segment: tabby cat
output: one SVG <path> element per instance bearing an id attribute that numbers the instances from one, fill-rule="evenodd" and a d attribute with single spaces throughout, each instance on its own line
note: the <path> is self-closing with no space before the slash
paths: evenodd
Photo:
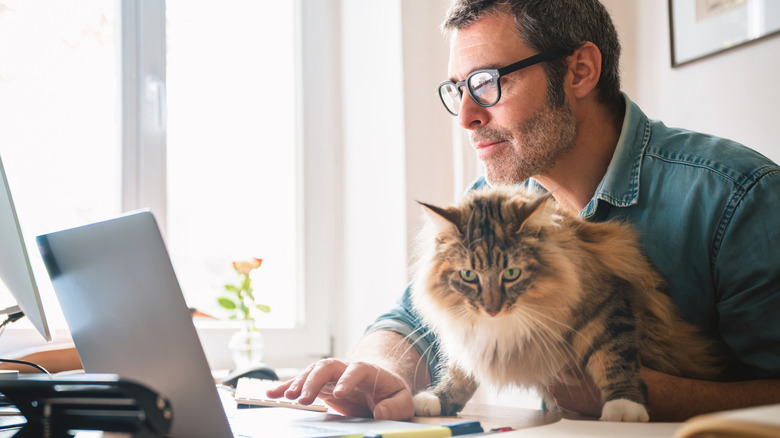
<path id="1" fill-rule="evenodd" d="M 683 321 L 670 298 L 661 291 L 664 281 L 642 254 L 633 228 L 620 222 L 591 223 L 565 211 L 549 196 L 516 187 L 471 191 L 458 205 L 444 208 L 423 204 L 430 220 L 420 239 L 420 264 L 412 295 L 413 304 L 426 326 L 438 335 L 447 363 L 440 384 L 414 397 L 416 415 L 455 415 L 471 397 L 480 382 L 489 382 L 500 388 L 512 385 L 535 389 L 549 402 L 553 402 L 545 387 L 556 382 L 571 382 L 587 373 L 602 392 L 602 421 L 648 421 L 646 387 L 639 374 L 640 364 L 665 373 L 710 380 L 719 374 L 718 359 L 709 351 L 709 343 L 697 335 L 695 327 Z"/>

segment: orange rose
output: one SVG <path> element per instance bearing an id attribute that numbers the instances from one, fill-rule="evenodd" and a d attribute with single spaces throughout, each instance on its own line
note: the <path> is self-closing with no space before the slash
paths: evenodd
<path id="1" fill-rule="evenodd" d="M 254 258 L 247 261 L 236 261 L 232 262 L 232 264 L 237 273 L 241 274 L 239 275 L 249 276 L 250 272 L 255 269 L 261 266 L 263 260 L 258 258 Z"/>

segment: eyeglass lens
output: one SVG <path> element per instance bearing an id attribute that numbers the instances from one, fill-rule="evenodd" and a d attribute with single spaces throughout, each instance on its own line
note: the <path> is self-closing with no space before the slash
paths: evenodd
<path id="1" fill-rule="evenodd" d="M 440 98 L 444 104 L 448 111 L 456 116 L 461 105 L 461 101 L 462 97 L 459 91 L 453 83 L 447 83 L 442 85 L 439 89 Z"/>
<path id="2" fill-rule="evenodd" d="M 480 104 L 486 106 L 490 106 L 496 103 L 499 97 L 499 92 L 496 82 L 498 78 L 488 72 L 478 72 L 468 78 L 466 84 L 470 95 Z M 461 91 L 453 83 L 444 83 L 439 90 L 440 96 L 448 111 L 454 115 L 458 114 L 461 105 L 462 97 Z"/>
<path id="3" fill-rule="evenodd" d="M 498 99 L 498 88 L 496 83 L 497 79 L 494 79 L 494 76 L 487 72 L 479 72 L 470 77 L 468 81 L 468 85 L 471 96 L 475 98 L 476 101 L 483 105 L 491 105 L 496 103 Z"/>

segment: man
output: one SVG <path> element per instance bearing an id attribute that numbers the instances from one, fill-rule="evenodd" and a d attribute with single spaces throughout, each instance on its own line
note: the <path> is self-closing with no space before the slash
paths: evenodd
<path id="1" fill-rule="evenodd" d="M 773 211 L 780 202 L 780 168 L 759 154 L 727 140 L 671 128 L 649 119 L 619 89 L 619 41 L 609 15 L 598 0 L 461 0 L 452 6 L 443 26 L 451 37 L 449 73 L 451 79 L 440 86 L 441 101 L 468 133 L 486 172 L 470 189 L 519 183 L 538 185 L 551 192 L 561 205 L 592 221 L 619 219 L 631 221 L 640 232 L 647 255 L 669 282 L 669 293 L 689 321 L 699 326 L 726 359 L 725 382 L 698 381 L 641 369 L 648 389 L 649 410 L 652 420 L 681 420 L 703 412 L 780 402 L 780 228 Z M 412 394 L 436 379 L 436 341 L 424 333 L 409 303 L 408 290 L 395 309 L 379 318 L 369 329 L 349 362 L 327 359 L 312 365 L 298 377 L 269 392 L 269 396 L 293 398 L 308 404 L 318 395 L 341 413 L 402 420 L 413 416 Z M 579 387 L 549 387 L 561 408 L 598 416 L 602 401 L 590 382 L 585 381 Z"/>

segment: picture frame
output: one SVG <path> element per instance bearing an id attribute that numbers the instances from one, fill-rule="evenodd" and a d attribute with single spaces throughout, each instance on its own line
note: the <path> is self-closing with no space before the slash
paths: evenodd
<path id="1" fill-rule="evenodd" d="M 780 1 L 776 0 L 668 0 L 671 52 L 671 64 L 673 68 L 735 48 L 780 33 Z"/>

